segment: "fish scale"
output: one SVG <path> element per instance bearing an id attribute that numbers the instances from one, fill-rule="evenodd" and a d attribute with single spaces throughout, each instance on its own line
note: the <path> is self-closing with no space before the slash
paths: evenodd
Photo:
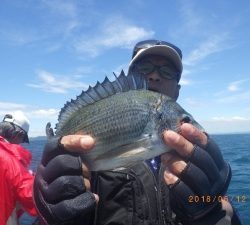
<path id="1" fill-rule="evenodd" d="M 73 134 L 80 131 L 86 134 L 91 134 L 95 138 L 99 140 L 109 141 L 109 138 L 115 137 L 119 141 L 125 141 L 124 137 L 128 137 L 129 133 L 131 137 L 141 134 L 148 121 L 149 110 L 148 100 L 145 98 L 139 98 L 138 91 L 129 91 L 131 92 L 119 93 L 117 94 L 85 107 L 78 112 L 78 116 L 74 116 L 68 123 L 65 123 L 65 128 L 59 133 L 58 129 L 56 133 L 60 135 Z M 131 123 L 132 120 L 135 123 Z M 105 145 L 105 142 L 101 143 Z"/>
<path id="2" fill-rule="evenodd" d="M 106 78 L 102 84 L 98 82 L 95 87 L 91 87 L 85 92 L 83 92 L 74 100 L 65 104 L 59 115 L 58 123 L 56 126 L 56 135 L 61 136 L 71 134 L 89 134 L 96 140 L 96 144 L 92 150 L 86 153 L 81 154 L 82 159 L 92 171 L 119 169 L 156 156 L 171 150 L 168 146 L 164 145 L 161 136 L 162 130 L 167 129 L 175 130 L 181 125 L 181 119 L 188 116 L 193 124 L 201 129 L 201 127 L 181 106 L 168 96 L 148 90 L 144 79 L 138 75 L 133 74 L 126 76 L 122 73 L 115 81 L 111 82 Z"/>

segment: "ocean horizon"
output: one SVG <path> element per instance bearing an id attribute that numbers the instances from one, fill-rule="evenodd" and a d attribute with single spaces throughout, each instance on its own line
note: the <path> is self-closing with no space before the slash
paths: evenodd
<path id="1" fill-rule="evenodd" d="M 234 132 L 218 132 L 210 133 L 209 131 L 209 135 L 226 135 L 241 134 L 250 134 L 250 131 L 236 131 Z M 37 136 L 29 136 L 29 139 L 32 140 L 36 140 L 38 139 L 45 140 L 48 138 L 44 135 L 39 135 Z"/>

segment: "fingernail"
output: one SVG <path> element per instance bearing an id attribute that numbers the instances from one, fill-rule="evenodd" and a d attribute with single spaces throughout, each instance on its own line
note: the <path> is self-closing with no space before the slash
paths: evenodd
<path id="1" fill-rule="evenodd" d="M 91 149 L 94 145 L 95 142 L 93 138 L 89 136 L 83 136 L 85 137 L 81 137 L 80 142 L 81 146 L 85 149 Z"/>
<path id="2" fill-rule="evenodd" d="M 164 179 L 168 186 L 169 185 L 172 183 L 173 175 L 167 168 L 164 172 Z"/>
<path id="3" fill-rule="evenodd" d="M 167 169 L 169 168 L 166 168 L 165 172 L 164 170 L 164 179 L 167 185 L 171 185 L 175 184 L 176 181 L 177 183 L 178 178 L 172 173 Z"/>
<path id="4" fill-rule="evenodd" d="M 96 194 L 94 194 L 94 196 L 97 204 L 99 201 L 99 196 Z"/>
<path id="5" fill-rule="evenodd" d="M 164 177 L 169 178 L 171 178 L 173 176 L 169 169 L 167 167 L 164 172 Z"/>
<path id="6" fill-rule="evenodd" d="M 184 123 L 186 124 L 181 125 L 181 131 L 185 136 L 185 134 L 194 135 L 196 132 L 196 130 L 194 126 L 190 124 Z"/>
<path id="7" fill-rule="evenodd" d="M 171 130 L 168 130 L 164 132 L 164 137 L 166 141 L 177 142 L 178 141 L 178 137 L 176 133 L 175 132 Z"/>

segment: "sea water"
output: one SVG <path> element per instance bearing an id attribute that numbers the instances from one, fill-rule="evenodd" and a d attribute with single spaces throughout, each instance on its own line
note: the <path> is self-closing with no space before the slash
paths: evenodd
<path id="1" fill-rule="evenodd" d="M 220 147 L 225 160 L 229 162 L 231 166 L 232 170 L 232 179 L 227 193 L 228 197 L 232 204 L 236 209 L 242 221 L 243 225 L 250 225 L 250 134 L 231 134 L 229 135 L 214 135 L 213 137 L 214 139 Z"/>
<path id="2" fill-rule="evenodd" d="M 250 225 L 250 134 L 226 134 L 224 135 L 211 135 L 220 147 L 225 160 L 229 162 L 231 166 L 233 175 L 230 185 L 228 190 L 227 197 L 237 211 L 242 221 L 243 225 Z M 32 152 L 33 156 L 31 168 L 35 171 L 40 161 L 45 141 L 44 139 L 31 139 L 30 144 L 24 146 Z M 25 214 L 21 217 L 20 225 L 30 225 L 35 219 Z"/>

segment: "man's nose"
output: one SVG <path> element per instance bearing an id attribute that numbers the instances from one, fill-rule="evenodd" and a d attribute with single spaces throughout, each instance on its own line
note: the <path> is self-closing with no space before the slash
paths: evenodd
<path id="1" fill-rule="evenodd" d="M 159 82 L 161 79 L 159 72 L 156 70 L 154 70 L 154 71 L 147 75 L 147 79 L 150 81 L 154 81 Z"/>

